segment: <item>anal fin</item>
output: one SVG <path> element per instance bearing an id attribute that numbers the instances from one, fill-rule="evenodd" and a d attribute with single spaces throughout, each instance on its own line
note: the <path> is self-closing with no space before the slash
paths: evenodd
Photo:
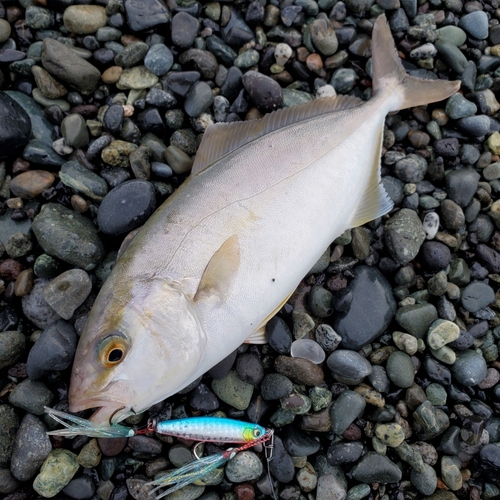
<path id="1" fill-rule="evenodd" d="M 360 226 L 389 212 L 393 207 L 393 203 L 387 194 L 380 181 L 380 160 L 383 137 L 383 128 L 381 125 L 380 129 L 377 149 L 375 153 L 368 186 L 364 193 L 362 202 L 359 205 L 351 223 L 351 227 L 355 227 Z"/>

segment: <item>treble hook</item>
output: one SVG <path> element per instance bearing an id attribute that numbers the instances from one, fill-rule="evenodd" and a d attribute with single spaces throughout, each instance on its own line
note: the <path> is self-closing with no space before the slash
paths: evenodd
<path id="1" fill-rule="evenodd" d="M 196 460 L 200 460 L 201 458 L 202 457 L 198 455 L 197 450 L 197 449 L 199 446 L 204 444 L 204 442 L 197 442 L 193 449 L 193 453 L 196 459 Z"/>

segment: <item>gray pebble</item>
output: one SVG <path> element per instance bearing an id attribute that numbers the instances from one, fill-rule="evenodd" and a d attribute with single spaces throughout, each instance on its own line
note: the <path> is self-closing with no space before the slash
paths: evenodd
<path id="1" fill-rule="evenodd" d="M 40 467 L 52 449 L 50 440 L 46 433 L 48 428 L 34 415 L 27 413 L 23 419 L 16 435 L 11 461 L 11 471 L 14 477 L 21 481 L 28 481 L 36 475 Z"/>
<path id="2" fill-rule="evenodd" d="M 9 396 L 9 402 L 14 406 L 36 415 L 43 415 L 45 406 L 50 407 L 54 399 L 54 395 L 52 393 L 42 382 L 25 379 L 13 389 Z"/>

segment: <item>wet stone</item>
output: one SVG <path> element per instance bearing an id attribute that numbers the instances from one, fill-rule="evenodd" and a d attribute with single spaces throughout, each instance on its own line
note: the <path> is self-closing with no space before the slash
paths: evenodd
<path id="1" fill-rule="evenodd" d="M 275 479 L 282 483 L 286 483 L 291 482 L 295 474 L 294 465 L 292 459 L 288 452 L 286 450 L 280 437 L 275 436 L 275 444 L 273 460 L 269 461 L 270 472 Z"/>
<path id="2" fill-rule="evenodd" d="M 236 365 L 236 370 L 240 379 L 250 384 L 255 385 L 260 383 L 264 377 L 264 370 L 263 365 L 261 361 L 255 354 L 249 353 L 245 353 L 237 358 Z"/>
<path id="3" fill-rule="evenodd" d="M 169 48 L 164 44 L 154 44 L 149 50 L 144 59 L 144 64 L 147 69 L 152 73 L 158 76 L 164 75 L 169 71 L 173 64 L 173 55 Z"/>
<path id="4" fill-rule="evenodd" d="M 170 23 L 170 13 L 166 4 L 161 0 L 125 0 L 123 3 L 129 27 L 132 31 L 139 32 L 147 30 L 156 26 L 164 25 Z"/>
<path id="5" fill-rule="evenodd" d="M 385 242 L 390 253 L 394 260 L 400 264 L 405 265 L 416 257 L 425 238 L 425 233 L 418 215 L 413 210 L 407 209 L 402 209 L 395 213 L 386 224 L 385 229 Z"/>
<path id="6" fill-rule="evenodd" d="M 457 360 L 450 368 L 455 380 L 461 384 L 467 386 L 475 386 L 484 380 L 487 374 L 487 367 L 486 362 L 483 356 L 475 351 L 471 350 L 465 350 L 456 352 Z"/>
<path id="7" fill-rule="evenodd" d="M 5 93 L 0 92 L 0 115 L 4 117 L 0 131 L 0 151 L 4 152 L 0 154 L 0 158 L 4 158 L 8 156 L 12 150 L 25 145 L 28 141 L 30 137 L 31 127 L 31 122 L 29 116 L 23 108 L 15 101 Z"/>
<path id="8" fill-rule="evenodd" d="M 43 292 L 44 300 L 63 318 L 68 320 L 72 317 L 75 310 L 83 303 L 90 293 L 92 287 L 92 283 L 89 276 L 85 271 L 77 269 L 72 269 L 61 274 L 47 285 Z"/>
<path id="9" fill-rule="evenodd" d="M 424 241 L 420 250 L 420 257 L 425 268 L 430 271 L 435 272 L 446 268 L 446 266 L 451 262 L 451 253 L 448 247 L 442 243 L 435 241 Z"/>
<path id="10" fill-rule="evenodd" d="M 488 17 L 486 12 L 478 10 L 465 15 L 461 18 L 458 25 L 475 38 L 481 40 L 485 40 L 488 36 Z"/>
<path id="11" fill-rule="evenodd" d="M 52 75 L 73 87 L 84 94 L 89 94 L 95 90 L 100 80 L 100 72 L 91 64 L 83 59 L 75 52 L 66 46 L 51 38 L 47 38 L 43 42 L 42 54 L 41 61 L 44 68 Z"/>
<path id="12" fill-rule="evenodd" d="M 25 338 L 23 334 L 17 331 L 4 331 L 0 333 L 0 369 L 13 365 L 23 353 L 25 345 Z"/>
<path id="13" fill-rule="evenodd" d="M 462 169 L 454 170 L 448 173 L 445 178 L 446 188 L 449 197 L 462 208 L 466 207 L 471 201 L 477 189 L 480 176 L 475 170 L 463 168 Z"/>
<path id="14" fill-rule="evenodd" d="M 98 29 L 106 25 L 108 18 L 105 8 L 97 5 L 71 5 L 65 9 L 63 17 L 64 25 L 68 31 L 80 35 L 91 34 L 96 33 Z"/>
<path id="15" fill-rule="evenodd" d="M 391 483 L 395 483 L 401 480 L 402 475 L 401 471 L 396 464 L 386 457 L 373 452 L 369 452 L 363 456 L 359 462 L 352 470 L 353 477 L 358 481 L 367 483 L 376 482 L 384 484 Z"/>
<path id="16" fill-rule="evenodd" d="M 107 234 L 111 234 L 116 235 L 126 233 L 142 225 L 149 217 L 156 208 L 156 198 L 153 185 L 147 181 L 143 180 L 130 180 L 119 185 L 108 193 L 100 205 L 97 219 L 100 230 Z"/>
<path id="17" fill-rule="evenodd" d="M 56 495 L 72 478 L 78 469 L 77 455 L 65 449 L 56 449 L 51 452 L 43 464 L 39 474 L 35 479 L 33 485 L 34 490 L 39 494 L 45 497 L 51 497 Z"/>
<path id="18" fill-rule="evenodd" d="M 54 183 L 55 178 L 52 173 L 42 170 L 33 170 L 21 173 L 12 179 L 10 183 L 9 188 L 14 195 L 26 199 L 30 199 L 34 198 L 40 194 Z"/>
<path id="19" fill-rule="evenodd" d="M 36 475 L 40 467 L 52 449 L 50 440 L 46 433 L 48 428 L 34 415 L 27 413 L 23 419 L 20 426 L 15 439 L 10 468 L 12 473 L 15 478 L 21 481 L 27 481 Z"/>
<path id="20" fill-rule="evenodd" d="M 246 91 L 249 95 L 251 100 L 260 111 L 266 113 L 279 108 L 283 100 L 283 93 L 280 85 L 269 77 L 254 71 L 248 71 L 244 76 L 242 81 Z"/>
<path id="21" fill-rule="evenodd" d="M 386 369 L 388 378 L 398 387 L 405 388 L 411 387 L 413 383 L 415 374 L 415 369 L 410 356 L 402 351 L 396 351 L 391 354 L 387 360 Z"/>
<path id="22" fill-rule="evenodd" d="M 114 58 L 115 64 L 126 69 L 131 68 L 136 65 L 140 63 L 144 58 L 149 49 L 149 47 L 146 43 L 142 42 L 135 42 L 129 45 Z"/>
<path id="23" fill-rule="evenodd" d="M 0 469 L 0 493 L 5 494 L 13 493 L 19 488 L 20 484 L 14 477 L 9 469 Z"/>
<path id="24" fill-rule="evenodd" d="M 47 253 L 68 263 L 79 267 L 85 270 L 93 269 L 104 255 L 103 245 L 97 235 L 95 227 L 90 221 L 79 214 L 58 204 L 50 203 L 43 206 L 41 211 L 34 219 L 32 228 L 39 243 Z"/>
<path id="25" fill-rule="evenodd" d="M 284 320 L 278 316 L 274 316 L 266 325 L 266 336 L 270 347 L 280 354 L 289 354 L 292 342 L 292 335 L 288 326 Z"/>
<path id="26" fill-rule="evenodd" d="M 449 369 L 442 364 L 437 361 L 429 356 L 425 356 L 423 364 L 423 367 L 429 378 L 433 381 L 437 383 L 448 387 L 451 383 L 451 373 Z"/>
<path id="27" fill-rule="evenodd" d="M 77 343 L 77 336 L 73 327 L 61 319 L 50 324 L 42 333 L 30 351 L 27 362 L 27 369 L 28 375 L 31 379 L 36 380 L 54 371 L 60 371 L 69 367 L 73 359 Z"/>
<path id="28" fill-rule="evenodd" d="M 370 375 L 372 371 L 372 367 L 368 360 L 367 360 L 354 351 L 339 349 L 330 354 L 327 360 L 327 366 L 332 372 L 333 376 L 337 381 L 351 385 L 355 385 L 361 382 L 366 377 Z"/>
<path id="29" fill-rule="evenodd" d="M 361 441 L 354 441 L 352 442 L 340 442 L 330 445 L 327 452 L 327 457 L 328 463 L 335 466 L 347 463 L 357 462 L 365 450 Z"/>
<path id="30" fill-rule="evenodd" d="M 293 389 L 293 385 L 289 378 L 285 376 L 278 373 L 272 373 L 267 375 L 266 375 L 262 381 L 261 388 L 261 393 L 264 400 L 277 400 L 290 395 Z"/>
<path id="31" fill-rule="evenodd" d="M 13 408 L 3 403 L 0 407 L 0 467 L 6 467 L 10 462 L 15 439 L 19 424 L 19 420 Z"/>
<path id="32" fill-rule="evenodd" d="M 124 114 L 124 110 L 122 105 L 118 104 L 113 104 L 108 108 L 104 114 L 103 121 L 103 125 L 105 130 L 111 134 L 116 134 L 119 132 L 123 122 Z"/>
<path id="33" fill-rule="evenodd" d="M 364 398 L 355 392 L 346 389 L 334 402 L 330 411 L 332 426 L 332 430 L 335 434 L 340 435 L 363 413 L 366 405 Z"/>
<path id="34" fill-rule="evenodd" d="M 173 16 L 172 20 L 171 31 L 172 42 L 180 48 L 185 49 L 191 47 L 198 33 L 200 26 L 199 20 L 185 12 L 179 12 Z"/>
<path id="35" fill-rule="evenodd" d="M 58 314 L 49 306 L 43 297 L 43 290 L 48 283 L 47 279 L 36 279 L 29 293 L 22 298 L 22 307 L 24 315 L 37 326 L 40 328 L 44 328 L 54 321 L 60 318 Z"/>
<path id="36" fill-rule="evenodd" d="M 461 302 L 463 307 L 470 312 L 475 313 L 492 303 L 495 299 L 495 295 L 492 288 L 484 283 L 480 282 L 473 282 L 463 289 L 461 296 Z"/>
<path id="37" fill-rule="evenodd" d="M 466 117 L 474 115 L 477 111 L 477 106 L 472 102 L 466 99 L 460 94 L 456 93 L 447 100 L 445 110 L 446 114 L 451 118 L 456 120 L 457 119 Z"/>
<path id="38" fill-rule="evenodd" d="M 250 403 L 253 392 L 253 386 L 240 380 L 235 371 L 231 371 L 227 376 L 219 380 L 213 380 L 211 385 L 212 389 L 219 399 L 239 410 L 245 410 Z"/>
<path id="39" fill-rule="evenodd" d="M 292 457 L 304 457 L 315 454 L 320 449 L 320 443 L 315 439 L 304 431 L 294 426 L 290 425 L 284 427 L 281 432 L 281 437 L 285 448 Z"/>
<path id="40" fill-rule="evenodd" d="M 199 82 L 194 84 L 186 97 L 184 105 L 184 109 L 189 116 L 194 117 L 200 116 L 213 102 L 214 97 L 211 89 L 206 82 Z"/>
<path id="41" fill-rule="evenodd" d="M 356 350 L 371 342 L 386 330 L 396 311 L 396 304 L 392 292 L 392 288 L 384 276 L 377 269 L 366 266 L 360 266 L 355 269 L 354 278 L 342 292 L 336 297 L 348 296 L 353 297 L 345 310 L 335 315 L 333 325 L 334 330 L 342 339 L 341 347 Z"/>
<path id="42" fill-rule="evenodd" d="M 431 304 L 423 303 L 425 304 L 416 304 L 402 307 L 398 309 L 395 316 L 396 322 L 410 334 L 418 338 L 423 338 L 432 322 L 437 319 L 437 309 Z"/>
<path id="43" fill-rule="evenodd" d="M 68 485 L 63 488 L 63 493 L 67 495 L 71 498 L 75 500 L 86 500 L 91 498 L 95 491 L 95 484 L 92 478 L 85 475 L 79 477 L 71 480 Z"/>
<path id="44" fill-rule="evenodd" d="M 62 165 L 59 175 L 62 182 L 69 187 L 79 192 L 92 199 L 101 201 L 108 192 L 108 188 L 106 182 L 100 176 L 89 170 L 76 161 L 69 161 Z"/>
<path id="45" fill-rule="evenodd" d="M 50 390 L 41 382 L 26 379 L 16 386 L 9 396 L 9 402 L 14 406 L 36 415 L 43 415 L 45 405 L 50 407 L 54 397 Z"/>
<path id="46" fill-rule="evenodd" d="M 321 367 L 306 359 L 302 358 L 294 358 L 282 355 L 276 358 L 274 365 L 277 372 L 290 378 L 293 382 L 310 386 L 320 385 L 323 381 L 324 375 Z"/>

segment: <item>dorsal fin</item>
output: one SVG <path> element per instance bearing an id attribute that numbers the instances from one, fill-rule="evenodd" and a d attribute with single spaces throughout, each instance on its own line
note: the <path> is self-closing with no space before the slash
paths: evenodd
<path id="1" fill-rule="evenodd" d="M 362 225 L 387 213 L 393 208 L 393 203 L 387 194 L 381 182 L 380 169 L 380 160 L 383 137 L 383 127 L 380 127 L 380 131 L 379 135 L 377 148 L 373 155 L 373 163 L 367 189 L 363 196 L 363 202 L 359 205 L 351 223 L 351 227 L 356 227 Z"/>
<path id="2" fill-rule="evenodd" d="M 361 99 L 349 96 L 340 96 L 338 97 L 326 97 L 288 108 L 275 111 L 259 119 L 242 122 L 228 123 L 220 123 L 210 126 L 205 133 L 197 153 L 191 173 L 194 176 L 236 149 L 274 131 L 293 124 L 327 114 L 356 107 L 364 103 Z"/>

